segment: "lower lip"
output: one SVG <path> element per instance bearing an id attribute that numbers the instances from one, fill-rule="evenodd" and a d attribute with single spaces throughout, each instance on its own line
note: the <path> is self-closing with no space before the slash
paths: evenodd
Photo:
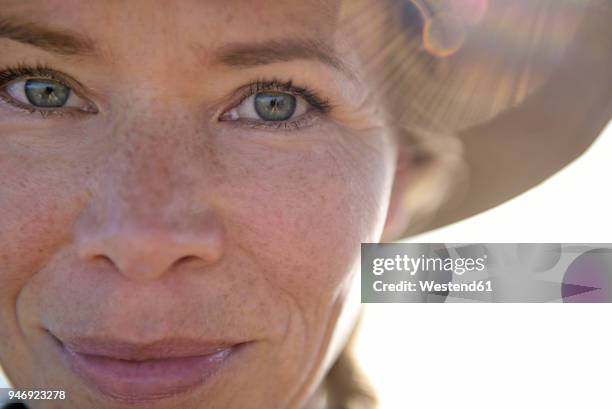
<path id="1" fill-rule="evenodd" d="M 225 349 L 210 355 L 189 357 L 156 359 L 141 361 L 129 361 L 105 357 L 82 354 L 74 351 L 63 345 L 64 355 L 73 371 L 87 383 L 103 394 L 115 400 L 127 401 L 131 403 L 148 402 L 183 395 L 206 383 L 214 374 L 218 372 L 235 351 L 235 347 Z"/>

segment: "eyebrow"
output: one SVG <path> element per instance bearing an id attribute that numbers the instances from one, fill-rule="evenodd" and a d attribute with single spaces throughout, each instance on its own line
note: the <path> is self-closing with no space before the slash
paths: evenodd
<path id="1" fill-rule="evenodd" d="M 269 64 L 275 62 L 284 62 L 301 59 L 318 61 L 346 74 L 354 79 L 354 75 L 347 65 L 338 57 L 333 48 L 323 41 L 304 39 L 289 39 L 280 41 L 274 40 L 269 40 L 262 43 L 251 43 L 229 44 L 223 46 L 215 52 L 215 59 L 225 65 L 240 68 L 246 68 Z M 96 50 L 94 42 L 87 37 L 65 29 L 48 28 L 28 21 L 0 16 L 0 39 L 4 38 L 30 45 L 55 53 L 65 55 L 80 55 L 93 54 Z"/>
<path id="2" fill-rule="evenodd" d="M 322 41 L 303 39 L 288 39 L 283 41 L 271 40 L 260 43 L 250 43 L 230 44 L 220 47 L 216 53 L 216 60 L 227 66 L 242 68 L 246 68 L 269 64 L 275 62 L 285 62 L 302 59 L 307 60 L 315 60 L 353 77 L 355 77 L 345 62 L 341 60 L 330 45 Z"/>
<path id="3" fill-rule="evenodd" d="M 65 29 L 48 28 L 34 23 L 18 19 L 5 17 L 0 16 L 0 39 L 4 38 L 30 45 L 52 52 L 65 55 L 79 55 L 90 54 L 94 52 L 95 47 L 92 41 L 86 37 Z"/>

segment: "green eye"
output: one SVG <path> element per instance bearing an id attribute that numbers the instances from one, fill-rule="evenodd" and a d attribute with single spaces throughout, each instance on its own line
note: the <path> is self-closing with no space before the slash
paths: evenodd
<path id="1" fill-rule="evenodd" d="M 266 121 L 285 121 L 291 118 L 296 109 L 296 97 L 290 94 L 278 92 L 263 92 L 256 95 L 254 99 L 254 105 L 257 115 L 262 119 Z"/>
<path id="2" fill-rule="evenodd" d="M 29 102 L 35 107 L 48 108 L 60 108 L 65 106 L 70 96 L 71 92 L 70 88 L 54 80 L 40 79 L 30 79 L 25 82 L 24 87 L 25 94 Z"/>

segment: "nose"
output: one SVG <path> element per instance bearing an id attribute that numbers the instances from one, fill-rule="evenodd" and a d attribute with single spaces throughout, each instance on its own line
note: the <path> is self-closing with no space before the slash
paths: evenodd
<path id="1" fill-rule="evenodd" d="M 201 163 L 185 156 L 160 155 L 158 160 L 150 160 L 151 155 L 134 154 L 128 159 L 119 155 L 117 161 L 109 160 L 94 177 L 88 200 L 74 226 L 73 238 L 79 260 L 88 263 L 105 261 L 129 280 L 142 282 L 155 280 L 170 271 L 178 271 L 179 267 L 205 268 L 219 261 L 223 256 L 225 237 L 225 229 L 219 204 L 215 202 L 217 191 L 209 177 L 213 169 L 189 169 L 189 163 Z"/>
<path id="2" fill-rule="evenodd" d="M 78 232 L 77 241 L 77 249 L 80 259 L 84 261 L 104 260 L 113 265 L 116 270 L 132 281 L 144 282 L 154 280 L 162 276 L 167 272 L 184 264 L 197 262 L 198 267 L 210 266 L 221 258 L 223 250 L 223 230 L 212 215 L 205 214 L 191 219 L 189 223 L 174 224 L 170 223 L 148 223 L 110 221 L 101 226 L 82 224 Z"/>

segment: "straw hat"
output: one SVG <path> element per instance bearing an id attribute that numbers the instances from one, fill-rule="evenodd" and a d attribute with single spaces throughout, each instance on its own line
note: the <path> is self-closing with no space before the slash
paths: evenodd
<path id="1" fill-rule="evenodd" d="M 432 105 L 426 112 L 453 129 L 461 145 L 463 163 L 467 176 L 461 190 L 455 192 L 430 216 L 411 226 L 402 236 L 408 236 L 455 222 L 495 206 L 537 185 L 580 156 L 594 141 L 612 117 L 612 24 L 612 4 L 607 0 L 512 0 L 411 0 L 421 14 L 424 48 L 434 56 L 434 73 Z"/>

